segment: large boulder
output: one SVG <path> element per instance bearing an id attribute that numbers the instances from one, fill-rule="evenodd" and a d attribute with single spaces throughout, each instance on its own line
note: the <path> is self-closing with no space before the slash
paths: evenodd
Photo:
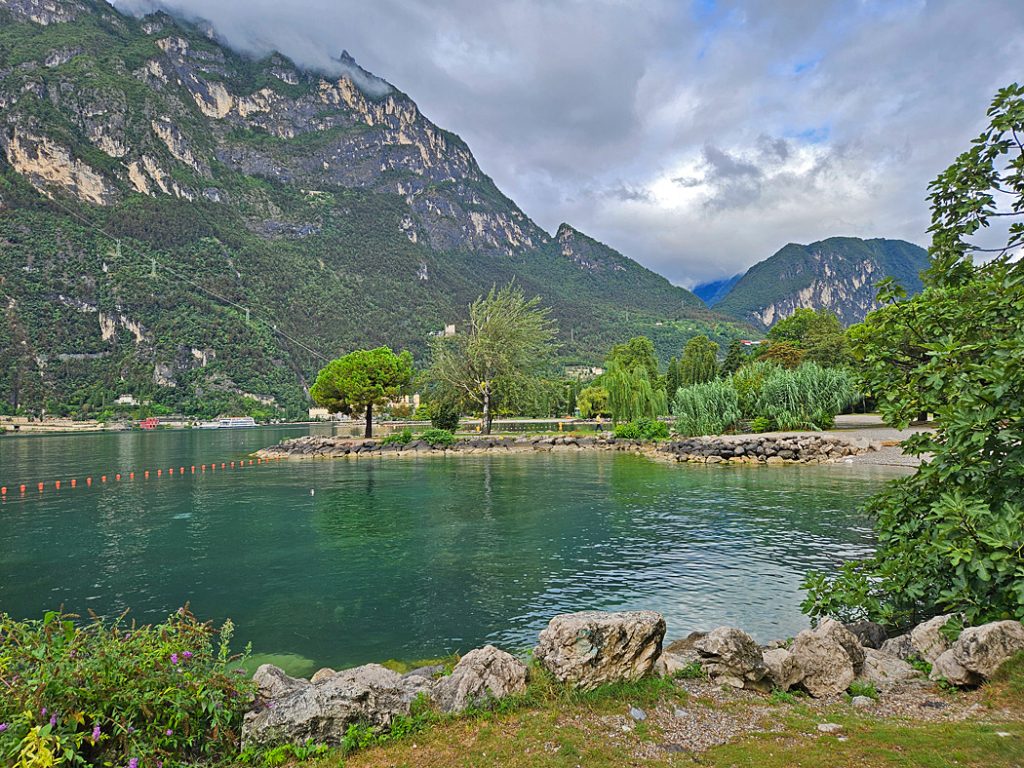
<path id="1" fill-rule="evenodd" d="M 356 723 L 387 727 L 396 716 L 410 714 L 412 702 L 421 694 L 430 694 L 430 682 L 423 678 L 403 678 L 398 674 L 379 665 L 370 664 L 342 671 L 313 683 L 291 679 L 279 670 L 265 670 L 257 682 L 270 696 L 262 698 L 261 705 L 245 715 L 242 732 L 243 745 L 260 746 L 287 743 L 300 744 L 306 742 L 335 745 L 340 744 L 348 727 Z M 292 686 L 288 679 L 298 683 Z"/>
<path id="2" fill-rule="evenodd" d="M 471 707 L 481 705 L 490 700 L 498 700 L 512 695 L 524 693 L 526 689 L 527 669 L 523 663 L 511 655 L 492 646 L 488 645 L 465 654 L 455 667 L 451 675 L 438 679 L 434 685 L 432 698 L 443 712 L 450 713 L 462 712 Z"/>
<path id="3" fill-rule="evenodd" d="M 652 611 L 622 612 L 617 613 L 590 611 L 556 616 L 540 634 L 538 644 L 534 652 L 535 658 L 558 680 L 578 688 L 590 689 L 609 682 L 638 680 L 651 672 L 661 652 L 666 626 L 662 615 Z"/>
<path id="4" fill-rule="evenodd" d="M 725 684 L 738 688 L 749 688 L 763 690 L 769 690 L 771 685 L 760 647 L 750 636 L 741 630 L 730 627 L 719 627 L 697 640 L 694 646 L 699 654 L 702 667 L 713 682 Z"/>
<path id="5" fill-rule="evenodd" d="M 304 679 L 294 678 L 288 675 L 281 669 L 271 664 L 263 664 L 258 668 L 253 676 L 253 681 L 257 687 L 257 693 L 260 698 L 266 700 L 278 699 L 309 686 L 309 682 Z"/>
<path id="6" fill-rule="evenodd" d="M 937 659 L 951 647 L 951 643 L 941 631 L 948 622 L 953 619 L 953 615 L 941 615 L 933 618 L 914 627 L 909 634 L 912 653 L 933 664 Z"/>
<path id="7" fill-rule="evenodd" d="M 855 636 L 840 623 L 827 617 L 815 629 L 805 630 L 797 635 L 790 650 L 803 674 L 801 685 L 814 697 L 836 695 L 845 691 L 862 670 L 866 654 Z"/>
<path id="8" fill-rule="evenodd" d="M 944 679 L 957 686 L 972 686 L 981 684 L 1018 652 L 1024 651 L 1024 625 L 1017 621 L 1007 620 L 964 629 L 952 647 L 935 660 L 931 674 L 933 680 Z"/>
<path id="9" fill-rule="evenodd" d="M 769 648 L 762 653 L 763 661 L 768 670 L 768 675 L 774 686 L 784 691 L 788 690 L 799 683 L 803 677 L 803 672 L 792 653 L 787 648 Z"/>
<path id="10" fill-rule="evenodd" d="M 889 639 L 884 642 L 879 649 L 883 653 L 901 660 L 905 660 L 910 658 L 915 655 L 912 644 L 910 634 L 906 633 Z"/>
<path id="11" fill-rule="evenodd" d="M 886 688 L 895 684 L 923 677 L 922 673 L 914 668 L 904 660 L 880 650 L 868 648 L 865 651 L 865 659 L 861 675 L 862 679 L 873 684 L 878 688 Z"/>

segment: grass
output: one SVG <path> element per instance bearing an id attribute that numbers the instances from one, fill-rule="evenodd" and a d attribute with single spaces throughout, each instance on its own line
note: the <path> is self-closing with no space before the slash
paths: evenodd
<path id="1" fill-rule="evenodd" d="M 745 736 L 702 753 L 673 752 L 663 749 L 666 735 L 651 719 L 622 730 L 622 719 L 634 705 L 647 711 L 716 706 L 735 713 L 752 704 L 745 702 L 716 705 L 692 698 L 673 680 L 652 679 L 604 686 L 589 692 L 571 691 L 535 669 L 527 693 L 494 709 L 472 711 L 463 716 L 420 716 L 419 726 L 407 729 L 400 737 L 365 741 L 363 749 L 322 752 L 303 748 L 304 765 L 314 768 L 478 768 L 554 768 L 632 766 L 667 768 L 679 766 L 783 768 L 805 766 L 809 768 L 841 768 L 977 766 L 987 768 L 1019 768 L 1024 762 L 1024 654 L 1020 654 L 983 689 L 982 702 L 991 709 L 986 722 L 930 723 L 878 718 L 841 705 L 822 713 L 795 696 L 755 699 L 753 705 L 775 704 L 765 731 Z M 838 737 L 819 733 L 816 726 L 825 720 L 844 726 Z"/>

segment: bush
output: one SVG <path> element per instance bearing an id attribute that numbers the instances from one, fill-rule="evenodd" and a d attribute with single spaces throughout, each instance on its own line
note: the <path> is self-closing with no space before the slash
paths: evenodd
<path id="1" fill-rule="evenodd" d="M 737 391 L 729 380 L 715 380 L 682 388 L 677 391 L 673 409 L 676 419 L 676 431 L 686 437 L 702 435 L 720 434 L 731 428 L 741 417 Z"/>
<path id="2" fill-rule="evenodd" d="M 777 430 L 806 429 L 827 429 L 833 425 L 835 416 L 855 401 L 858 395 L 852 374 L 844 369 L 824 368 L 814 363 L 806 363 L 793 370 L 772 366 L 765 373 L 753 398 L 753 412 L 768 419 Z"/>
<path id="3" fill-rule="evenodd" d="M 441 446 L 446 447 L 450 446 L 455 443 L 455 438 L 451 431 L 443 429 L 430 429 L 422 433 L 419 438 L 433 447 Z"/>
<path id="4" fill-rule="evenodd" d="M 98 618 L 83 626 L 71 616 L 49 611 L 42 620 L 19 622 L 0 614 L 0 681 L 3 685 L 0 712 L 0 763 L 26 766 L 66 764 L 94 765 L 153 764 L 190 764 L 211 756 L 219 758 L 236 753 L 243 714 L 250 703 L 255 688 L 228 653 L 233 628 L 229 620 L 217 633 L 209 623 L 200 623 L 184 607 L 159 626 L 126 625 L 123 617 L 108 623 Z"/>
<path id="5" fill-rule="evenodd" d="M 772 425 L 771 420 L 768 418 L 763 416 L 759 416 L 750 421 L 750 428 L 753 433 L 763 433 L 769 431 Z"/>
<path id="6" fill-rule="evenodd" d="M 613 431 L 616 438 L 636 440 L 648 440 L 663 439 L 669 437 L 669 430 L 666 424 L 656 419 L 648 418 L 639 418 L 627 424 L 617 425 Z"/>
<path id="7" fill-rule="evenodd" d="M 381 446 L 394 444 L 405 445 L 412 441 L 413 437 L 412 429 L 406 428 L 398 432 L 394 432 L 384 437 L 380 442 Z"/>
<path id="8" fill-rule="evenodd" d="M 445 430 L 449 432 L 454 432 L 458 429 L 460 420 L 460 411 L 452 404 L 441 401 L 433 403 L 430 409 L 430 421 L 435 430 Z"/>

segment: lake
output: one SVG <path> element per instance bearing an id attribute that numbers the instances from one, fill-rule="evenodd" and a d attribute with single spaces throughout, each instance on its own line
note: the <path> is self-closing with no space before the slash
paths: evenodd
<path id="1" fill-rule="evenodd" d="M 19 618 L 37 617 L 50 608 L 114 615 L 129 607 L 136 621 L 159 621 L 187 601 L 200 617 L 235 620 L 239 641 L 252 642 L 255 654 L 281 655 L 294 673 L 389 659 L 427 658 L 491 643 L 510 649 L 526 648 L 553 614 L 578 610 L 654 609 L 665 614 L 671 637 L 724 624 L 740 626 L 762 641 L 791 636 L 808 624 L 799 611 L 801 576 L 810 568 L 825 569 L 871 551 L 870 525 L 857 508 L 893 472 L 872 466 L 700 466 L 661 464 L 635 455 L 594 452 L 279 462 L 221 470 L 218 466 L 308 429 L 255 429 L 0 437 L 0 484 L 9 488 L 0 508 L 0 610 Z M 203 464 L 218 463 L 217 471 L 200 471 Z M 23 498 L 16 489 L 23 482 L 30 488 Z"/>

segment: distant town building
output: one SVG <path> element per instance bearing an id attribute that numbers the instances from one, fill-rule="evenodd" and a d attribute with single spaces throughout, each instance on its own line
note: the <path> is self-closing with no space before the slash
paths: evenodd
<path id="1" fill-rule="evenodd" d="M 309 419 L 314 420 L 328 420 L 331 416 L 327 408 L 319 407 L 313 407 L 308 410 Z"/>
<path id="2" fill-rule="evenodd" d="M 760 345 L 766 343 L 765 340 L 741 340 L 741 344 L 745 346 L 755 346 Z"/>
<path id="3" fill-rule="evenodd" d="M 122 394 L 115 401 L 116 405 L 136 406 L 140 404 L 133 395 L 129 394 Z"/>
<path id="4" fill-rule="evenodd" d="M 604 368 L 596 366 L 566 366 L 565 371 L 565 375 L 570 378 L 574 378 L 580 380 L 587 379 L 602 375 L 605 371 Z"/>

